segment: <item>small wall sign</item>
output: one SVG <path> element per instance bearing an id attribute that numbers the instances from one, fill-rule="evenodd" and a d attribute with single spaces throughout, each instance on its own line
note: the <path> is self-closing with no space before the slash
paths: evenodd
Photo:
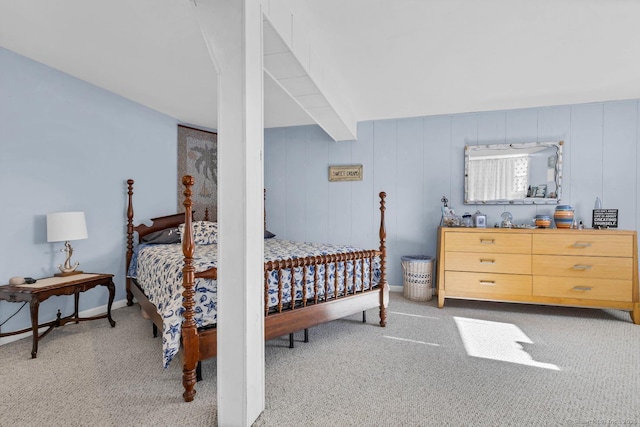
<path id="1" fill-rule="evenodd" d="M 342 166 L 329 166 L 329 181 L 333 182 L 336 181 L 361 181 L 363 172 L 362 165 L 346 165 Z"/>
<path id="2" fill-rule="evenodd" d="M 593 209 L 592 228 L 618 228 L 618 209 Z"/>

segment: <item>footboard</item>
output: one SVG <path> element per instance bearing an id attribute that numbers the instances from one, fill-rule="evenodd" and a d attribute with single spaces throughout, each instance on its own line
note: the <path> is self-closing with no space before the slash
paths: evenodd
<path id="1" fill-rule="evenodd" d="M 369 250 L 348 253 L 325 255 L 265 262 L 264 270 L 265 317 L 276 313 L 282 313 L 285 309 L 293 310 L 315 304 L 375 290 L 376 283 L 374 271 L 374 264 L 381 255 L 380 251 Z M 270 304 L 270 289 L 269 280 L 274 274 L 277 278 L 277 304 Z M 284 300 L 285 279 L 288 281 L 289 288 L 296 298 L 290 297 L 288 302 Z M 302 277 L 302 286 L 296 286 L 296 276 Z M 343 274 L 338 274 L 341 267 Z M 313 288 L 310 293 L 309 287 Z"/>
<path id="2" fill-rule="evenodd" d="M 380 326 L 386 326 L 386 309 L 388 302 L 388 286 L 386 282 L 386 232 L 384 222 L 386 192 L 380 192 L 380 250 L 368 250 L 332 255 L 324 255 L 264 262 L 265 322 L 265 339 L 269 339 L 375 307 L 380 307 Z M 198 330 L 194 321 L 194 283 L 196 278 L 217 279 L 217 268 L 195 274 L 193 264 L 194 244 L 192 232 L 185 232 L 182 243 L 184 257 L 183 280 L 183 306 L 182 341 L 184 353 L 183 370 L 184 401 L 191 401 L 195 398 L 196 368 L 198 361 L 217 355 L 217 335 L 215 329 Z M 183 176 L 185 216 L 185 231 L 192 229 L 191 195 L 194 182 L 193 177 Z M 269 279 L 271 274 L 276 274 L 278 285 L 277 304 L 269 304 Z M 284 302 L 285 270 L 289 270 L 290 301 Z M 297 298 L 295 281 L 296 269 L 302 273 L 301 298 Z M 374 270 L 375 261 L 379 261 L 379 276 Z M 307 284 L 311 281 L 312 295 L 308 295 Z M 344 272 L 341 280 L 337 271 L 341 266 Z M 337 272 L 331 277 L 329 271 Z"/>

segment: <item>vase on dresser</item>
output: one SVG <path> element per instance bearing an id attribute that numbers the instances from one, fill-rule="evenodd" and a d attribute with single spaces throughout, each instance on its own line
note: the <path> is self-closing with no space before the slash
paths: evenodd
<path id="1" fill-rule="evenodd" d="M 554 221 L 557 228 L 567 229 L 572 227 L 573 222 L 574 218 L 574 209 L 569 205 L 558 205 L 555 210 L 554 215 Z"/>

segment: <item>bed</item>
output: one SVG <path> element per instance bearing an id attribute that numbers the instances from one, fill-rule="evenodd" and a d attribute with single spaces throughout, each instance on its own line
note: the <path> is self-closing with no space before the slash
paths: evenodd
<path id="1" fill-rule="evenodd" d="M 217 265 L 217 242 L 214 237 L 217 223 L 195 220 L 191 200 L 194 179 L 188 175 L 183 177 L 185 213 L 153 218 L 150 225 L 134 225 L 133 192 L 134 180 L 128 179 L 127 236 L 126 260 L 127 274 L 126 286 L 128 306 L 136 301 L 153 322 L 154 327 L 163 330 L 163 360 L 166 366 L 181 348 L 183 352 L 183 397 L 186 402 L 194 400 L 199 362 L 217 355 L 216 319 Z M 379 249 L 363 250 L 349 246 L 341 246 L 302 242 L 291 242 L 268 237 L 265 224 L 264 299 L 265 341 L 373 308 L 379 307 L 380 326 L 385 327 L 389 291 L 386 279 L 386 234 L 384 221 L 386 193 L 380 192 L 380 208 Z M 181 230 L 181 241 L 176 243 L 174 235 L 167 244 L 164 237 L 177 228 Z M 152 235 L 161 239 L 145 243 Z"/>

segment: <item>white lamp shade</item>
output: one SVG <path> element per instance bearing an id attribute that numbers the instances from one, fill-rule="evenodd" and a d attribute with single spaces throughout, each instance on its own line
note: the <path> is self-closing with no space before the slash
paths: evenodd
<path id="1" fill-rule="evenodd" d="M 47 242 L 53 242 L 85 239 L 88 237 L 84 212 L 62 212 L 47 214 Z"/>

